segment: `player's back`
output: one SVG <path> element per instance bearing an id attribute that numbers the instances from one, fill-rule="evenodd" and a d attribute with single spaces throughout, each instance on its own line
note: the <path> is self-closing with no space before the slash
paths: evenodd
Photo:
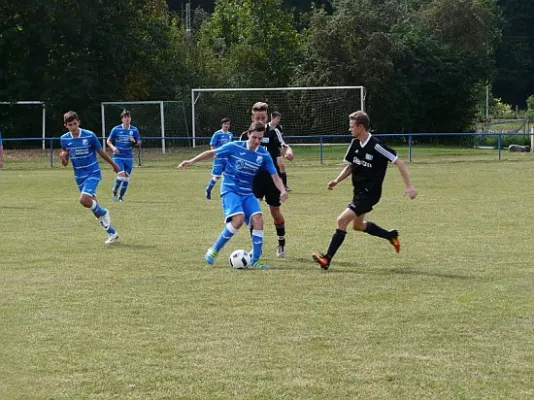
<path id="1" fill-rule="evenodd" d="M 247 149 L 247 141 L 237 141 L 225 146 L 225 152 L 228 162 L 225 170 L 223 174 L 224 179 L 221 188 L 221 194 L 232 191 L 242 195 L 252 194 L 252 183 L 254 178 L 257 173 L 265 164 L 270 155 L 264 147 L 260 146 L 254 151 Z"/>
<path id="2" fill-rule="evenodd" d="M 115 158 L 121 158 L 132 159 L 133 155 L 132 151 L 134 144 L 130 138 L 133 137 L 137 140 L 139 140 L 139 134 L 138 130 L 135 126 L 131 125 L 127 128 L 124 128 L 122 124 L 121 124 L 114 127 L 111 132 L 109 137 L 113 142 L 115 146 L 119 151 L 119 153 L 114 155 Z"/>
<path id="3" fill-rule="evenodd" d="M 71 132 L 68 132 L 61 136 L 60 141 L 62 148 L 67 150 L 76 175 L 76 176 L 85 175 L 94 171 L 99 171 L 100 169 L 97 158 L 97 152 L 101 147 L 97 137 L 92 131 L 81 129 L 78 137 L 73 137 Z"/>

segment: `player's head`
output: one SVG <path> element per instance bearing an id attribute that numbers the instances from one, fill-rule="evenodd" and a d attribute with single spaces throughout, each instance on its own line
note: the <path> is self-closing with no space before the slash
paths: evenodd
<path id="1" fill-rule="evenodd" d="M 261 122 L 253 122 L 250 126 L 248 130 L 248 149 L 254 150 L 260 146 L 265 132 L 265 124 Z"/>
<path id="2" fill-rule="evenodd" d="M 226 131 L 230 129 L 230 126 L 231 122 L 229 118 L 226 117 L 221 119 L 221 129 L 226 130 Z"/>
<path id="3" fill-rule="evenodd" d="M 268 104 L 264 102 L 258 102 L 253 105 L 252 110 L 251 118 L 253 122 L 261 122 L 264 124 L 268 123 L 267 122 L 268 116 L 267 112 L 268 110 Z"/>
<path id="4" fill-rule="evenodd" d="M 369 116 L 363 111 L 357 111 L 349 114 L 349 130 L 353 136 L 357 136 L 362 133 L 369 131 L 370 121 Z"/>
<path id="5" fill-rule="evenodd" d="M 123 110 L 120 115 L 121 121 L 125 124 L 129 125 L 131 122 L 131 115 L 129 110 L 123 109 Z"/>
<path id="6" fill-rule="evenodd" d="M 274 126 L 272 127 L 279 125 L 279 124 L 281 120 L 281 113 L 277 111 L 275 111 L 271 113 L 271 126 Z"/>
<path id="7" fill-rule="evenodd" d="M 80 124 L 80 120 L 78 114 L 74 111 L 69 111 L 64 114 L 64 126 L 71 132 L 76 132 L 78 129 Z"/>

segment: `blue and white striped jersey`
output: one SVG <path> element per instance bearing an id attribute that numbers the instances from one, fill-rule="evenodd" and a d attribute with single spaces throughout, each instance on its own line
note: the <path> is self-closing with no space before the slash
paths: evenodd
<path id="1" fill-rule="evenodd" d="M 225 169 L 223 173 L 223 179 L 221 187 L 221 196 L 228 192 L 234 192 L 240 195 L 249 195 L 253 193 L 252 189 L 253 179 L 257 172 L 263 167 L 271 174 L 277 174 L 272 158 L 267 150 L 262 145 L 253 151 L 248 149 L 246 141 L 229 142 L 215 150 L 216 157 L 226 157 L 228 161 Z"/>
<path id="2" fill-rule="evenodd" d="M 212 136 L 209 144 L 215 148 L 218 148 L 232 141 L 232 132 L 230 132 L 230 131 L 226 133 L 221 130 L 217 130 Z"/>
<path id="3" fill-rule="evenodd" d="M 133 154 L 132 150 L 135 143 L 130 140 L 130 137 L 134 137 L 136 141 L 140 141 L 140 135 L 138 130 L 135 126 L 131 125 L 128 129 L 124 128 L 122 124 L 116 126 L 112 129 L 110 133 L 109 138 L 115 146 L 119 151 L 119 153 L 113 155 L 114 158 L 121 159 L 133 159 Z"/>
<path id="4" fill-rule="evenodd" d="M 60 139 L 61 148 L 68 151 L 74 170 L 75 178 L 82 178 L 100 170 L 97 158 L 97 153 L 102 147 L 98 139 L 94 133 L 88 130 L 80 129 L 80 135 L 75 139 L 70 132 L 63 134 Z"/>

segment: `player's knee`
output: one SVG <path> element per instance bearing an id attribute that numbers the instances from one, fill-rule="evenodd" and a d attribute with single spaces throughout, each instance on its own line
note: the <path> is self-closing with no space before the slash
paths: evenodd
<path id="1" fill-rule="evenodd" d="M 283 216 L 280 210 L 280 207 L 273 207 L 271 206 L 270 208 L 271 214 L 273 218 L 275 221 L 280 220 L 284 220 Z"/>
<path id="2" fill-rule="evenodd" d="M 87 208 L 90 208 L 92 205 L 92 197 L 89 196 L 85 194 L 82 194 L 79 200 L 81 205 Z"/>
<path id="3" fill-rule="evenodd" d="M 365 231 L 366 225 L 364 221 L 356 220 L 354 220 L 353 223 L 353 229 L 357 231 Z"/>
<path id="4" fill-rule="evenodd" d="M 240 229 L 244 222 L 244 215 L 242 214 L 238 214 L 234 216 L 233 215 L 231 222 L 232 226 L 236 229 Z"/>
<path id="5" fill-rule="evenodd" d="M 126 178 L 130 175 L 125 171 L 120 171 L 117 175 L 119 177 Z"/>
<path id="6" fill-rule="evenodd" d="M 263 226 L 264 222 L 262 214 L 256 214 L 251 217 L 251 223 L 254 229 L 263 229 Z"/>

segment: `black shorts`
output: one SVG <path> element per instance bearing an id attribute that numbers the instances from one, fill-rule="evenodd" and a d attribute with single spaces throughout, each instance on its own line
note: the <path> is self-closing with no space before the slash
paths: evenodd
<path id="1" fill-rule="evenodd" d="M 352 210 L 357 216 L 368 213 L 368 212 L 372 211 L 374 205 L 375 205 L 379 202 L 380 198 L 372 197 L 365 194 L 355 193 L 352 202 L 348 204 L 348 208 Z"/>
<path id="2" fill-rule="evenodd" d="M 276 207 L 281 207 L 280 196 L 280 191 L 276 187 L 272 178 L 270 174 L 262 171 L 256 175 L 253 181 L 253 192 L 256 198 L 261 199 L 265 198 L 266 203 L 271 206 Z"/>

